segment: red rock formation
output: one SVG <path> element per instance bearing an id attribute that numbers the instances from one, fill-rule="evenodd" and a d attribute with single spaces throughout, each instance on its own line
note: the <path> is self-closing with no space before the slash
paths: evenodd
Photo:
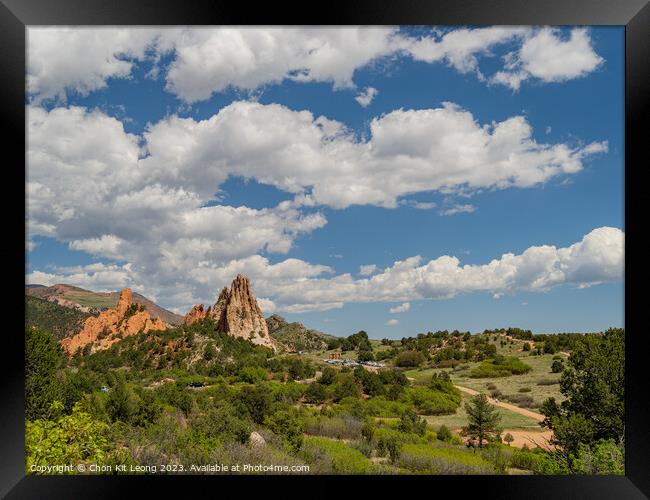
<path id="1" fill-rule="evenodd" d="M 121 338 L 139 333 L 154 330 L 165 330 L 168 326 L 159 318 L 152 319 L 146 310 L 137 310 L 127 317 L 130 307 L 133 303 L 133 294 L 129 288 L 125 288 L 121 292 L 116 309 L 109 309 L 101 313 L 96 317 L 87 318 L 83 328 L 77 335 L 62 340 L 61 344 L 67 355 L 73 355 L 79 348 L 83 349 L 90 343 L 92 352 L 106 349 Z"/>
<path id="2" fill-rule="evenodd" d="M 211 307 L 204 309 L 204 304 L 197 304 L 185 315 L 184 320 L 184 325 L 189 325 L 195 322 L 200 321 L 209 316 L 211 312 Z"/>

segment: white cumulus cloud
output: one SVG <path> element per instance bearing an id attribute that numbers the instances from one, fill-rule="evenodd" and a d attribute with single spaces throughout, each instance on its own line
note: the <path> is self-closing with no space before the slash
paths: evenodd
<path id="1" fill-rule="evenodd" d="M 567 40 L 563 40 L 557 28 L 509 27 L 459 28 L 442 30 L 434 28 L 427 34 L 416 38 L 396 27 L 217 27 L 165 28 L 29 27 L 27 39 L 27 77 L 28 93 L 35 102 L 53 98 L 64 100 L 69 93 L 84 95 L 107 86 L 110 79 L 132 77 L 135 64 L 151 64 L 147 77 L 164 77 L 166 89 L 186 103 L 207 100 L 214 94 L 231 88 L 250 91 L 287 80 L 302 82 L 330 82 L 335 89 L 355 89 L 354 72 L 383 58 L 409 57 L 430 64 L 444 62 L 460 73 L 474 73 L 480 80 L 504 84 L 516 89 L 524 80 L 533 79 L 542 82 L 556 82 L 581 77 L 596 69 L 604 60 L 594 52 L 588 31 L 582 28 L 571 29 Z M 505 58 L 502 69 L 486 77 L 480 69 L 482 59 L 493 57 L 495 48 L 513 43 L 517 47 Z M 362 106 L 368 105 L 376 93 L 369 86 L 356 97 Z M 163 65 L 162 56 L 171 55 L 171 63 Z"/>
<path id="2" fill-rule="evenodd" d="M 375 264 L 372 264 L 368 265 L 361 265 L 359 270 L 359 274 L 362 276 L 368 276 L 374 274 L 378 269 L 376 265 Z"/>
<path id="3" fill-rule="evenodd" d="M 370 105 L 378 93 L 377 89 L 373 87 L 366 87 L 363 91 L 359 92 L 355 98 L 356 101 L 364 108 Z"/>
<path id="4" fill-rule="evenodd" d="M 391 313 L 401 313 L 406 312 L 410 310 L 410 302 L 406 302 L 398 306 L 390 308 L 389 311 Z"/>
<path id="5" fill-rule="evenodd" d="M 565 41 L 561 38 L 559 29 L 553 28 L 545 28 L 538 31 L 531 37 L 527 38 L 518 51 L 512 52 L 507 55 L 505 69 L 496 73 L 492 78 L 492 82 L 506 85 L 516 90 L 520 87 L 522 81 L 533 77 L 543 82 L 559 82 L 582 77 L 596 70 L 605 60 L 593 50 L 589 35 L 586 29 L 575 29 L 570 32 L 569 36 Z"/>

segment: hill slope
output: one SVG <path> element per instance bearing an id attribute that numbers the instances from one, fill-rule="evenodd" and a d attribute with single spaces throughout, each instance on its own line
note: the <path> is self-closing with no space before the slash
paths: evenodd
<path id="1" fill-rule="evenodd" d="M 91 314 L 36 297 L 25 295 L 25 322 L 26 326 L 35 326 L 51 333 L 58 341 L 68 336 L 73 335 L 79 332 L 83 326 L 85 321 Z"/>
<path id="2" fill-rule="evenodd" d="M 25 294 L 56 303 L 65 307 L 78 309 L 87 313 L 98 313 L 102 310 L 117 307 L 120 292 L 94 292 L 70 285 L 64 284 L 58 284 L 49 287 L 39 286 L 26 286 Z M 183 321 L 183 317 L 166 310 L 140 294 L 134 293 L 133 298 L 135 303 L 144 305 L 153 318 L 159 318 L 171 325 L 180 325 Z"/>
<path id="3" fill-rule="evenodd" d="M 266 319 L 270 336 L 287 349 L 286 350 L 304 351 L 325 350 L 328 345 L 327 340 L 336 338 L 334 336 L 315 330 L 309 329 L 297 322 L 289 323 L 281 316 L 275 314 Z"/>

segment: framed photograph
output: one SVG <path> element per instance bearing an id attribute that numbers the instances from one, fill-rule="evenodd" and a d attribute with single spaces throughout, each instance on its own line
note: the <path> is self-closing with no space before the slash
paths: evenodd
<path id="1" fill-rule="evenodd" d="M 25 188 L 24 220 L 15 216 L 16 241 L 24 241 L 24 267 L 10 266 L 24 285 L 24 321 L 5 335 L 0 494 L 13 498 L 116 497 L 145 480 L 151 491 L 208 480 L 223 484 L 304 491 L 380 491 L 388 481 L 418 481 L 417 489 L 446 487 L 501 498 L 646 498 L 650 494 L 648 408 L 643 339 L 631 298 L 639 281 L 633 263 L 634 207 L 647 121 L 650 8 L 645 0 L 618 2 L 415 2 L 378 6 L 370 2 L 329 6 L 319 15 L 306 8 L 284 12 L 270 5 L 257 10 L 228 3 L 2 1 L 0 34 L 5 66 L 1 95 L 10 148 L 18 154 L 8 169 Z M 17 324 L 21 308 L 15 296 L 6 316 Z M 5 213 L 16 214 L 14 200 Z"/>

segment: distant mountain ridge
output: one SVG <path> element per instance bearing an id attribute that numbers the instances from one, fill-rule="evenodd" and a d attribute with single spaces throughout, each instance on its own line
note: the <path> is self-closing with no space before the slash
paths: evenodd
<path id="1" fill-rule="evenodd" d="M 31 284 L 25 286 L 25 295 L 35 297 L 86 313 L 95 315 L 104 310 L 117 307 L 120 292 L 94 292 L 66 284 L 59 284 L 48 286 Z M 176 326 L 183 323 L 183 317 L 165 309 L 159 306 L 149 299 L 137 293 L 133 293 L 133 302 L 145 306 L 152 318 L 159 318 L 167 324 Z"/>

